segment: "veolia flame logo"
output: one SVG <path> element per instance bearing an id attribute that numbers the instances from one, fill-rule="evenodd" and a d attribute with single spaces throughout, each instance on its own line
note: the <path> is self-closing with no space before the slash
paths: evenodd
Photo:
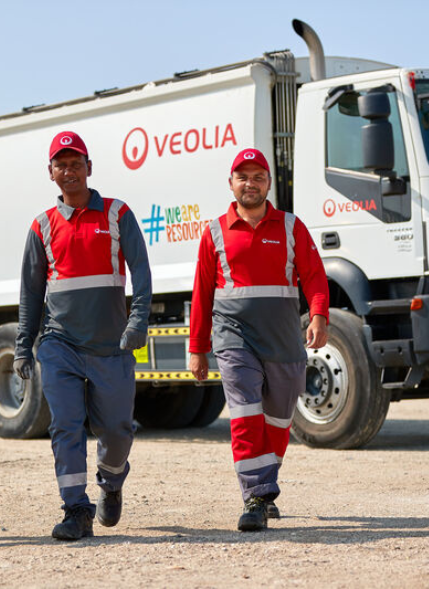
<path id="1" fill-rule="evenodd" d="M 130 170 L 135 170 L 142 166 L 147 156 L 149 144 L 147 134 L 143 128 L 133 128 L 128 134 L 123 145 L 122 156 L 125 164 Z"/>
<path id="2" fill-rule="evenodd" d="M 60 141 L 61 144 L 67 146 L 65 145 L 70 145 L 72 142 L 72 138 L 68 136 L 65 136 L 61 138 Z"/>
<path id="3" fill-rule="evenodd" d="M 323 211 L 325 215 L 325 216 L 329 217 L 333 216 L 336 210 L 336 203 L 331 199 L 327 199 L 329 200 L 326 200 L 323 206 Z"/>

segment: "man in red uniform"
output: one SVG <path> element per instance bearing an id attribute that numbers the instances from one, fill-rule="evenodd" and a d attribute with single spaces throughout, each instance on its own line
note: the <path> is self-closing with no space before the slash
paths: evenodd
<path id="1" fill-rule="evenodd" d="M 306 227 L 295 215 L 276 210 L 267 199 L 271 184 L 269 165 L 261 152 L 255 149 L 245 149 L 238 154 L 232 165 L 229 183 L 236 200 L 225 214 L 211 222 L 204 233 L 200 245 L 191 309 L 190 368 L 197 380 L 207 379 L 208 369 L 207 353 L 211 350 L 211 331 L 213 326 L 213 350 L 217 360 L 230 413 L 233 457 L 244 502 L 244 509 L 238 523 L 238 530 L 259 530 L 266 527 L 267 517 L 279 517 L 279 511 L 273 500 L 281 493 L 277 483 L 278 470 L 288 445 L 290 427 L 298 396 L 305 390 L 306 354 L 301 335 L 299 305 L 298 279 L 309 306 L 311 320 L 306 334 L 308 347 L 319 348 L 326 344 L 329 297 L 326 275 L 316 247 Z"/>
<path id="2" fill-rule="evenodd" d="M 146 249 L 141 231 L 132 212 L 124 202 L 110 198 L 104 198 L 95 190 L 88 188 L 87 181 L 93 168 L 85 143 L 75 132 L 61 132 L 52 140 L 49 153 L 49 174 L 61 191 L 56 206 L 39 215 L 32 224 L 25 247 L 22 270 L 19 325 L 15 354 L 14 369 L 22 379 L 31 379 L 34 366 L 33 347 L 39 331 L 43 309 L 44 315 L 38 358 L 41 364 L 43 389 L 52 417 L 50 428 L 56 475 L 65 514 L 64 520 L 53 528 L 52 536 L 61 540 L 74 540 L 93 535 L 93 519 L 96 511 L 99 522 L 105 526 L 116 526 L 121 515 L 122 487 L 129 470 L 128 458 L 133 438 L 133 414 L 135 390 L 134 359 L 132 350 L 145 345 L 151 296 L 151 278 Z M 87 475 L 85 422 L 87 418 L 97 441 L 97 482 L 100 488 L 97 510 L 86 494 Z M 130 270 L 133 289 L 130 315 L 127 320 L 125 292 L 125 262 Z"/>

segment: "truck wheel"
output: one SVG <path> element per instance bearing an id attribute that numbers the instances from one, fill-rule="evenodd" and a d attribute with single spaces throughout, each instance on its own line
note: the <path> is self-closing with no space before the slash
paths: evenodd
<path id="1" fill-rule="evenodd" d="M 204 387 L 204 394 L 201 405 L 195 417 L 190 425 L 193 427 L 204 427 L 214 422 L 223 410 L 225 403 L 225 398 L 222 385 L 215 385 L 211 386 L 209 385 Z"/>
<path id="2" fill-rule="evenodd" d="M 201 406 L 203 398 L 203 391 L 202 387 L 176 385 L 172 385 L 167 388 L 157 389 L 137 383 L 137 391 L 135 405 L 134 415 L 137 421 L 144 427 L 148 428 L 175 429 L 187 427 L 192 423 L 198 412 Z"/>
<path id="3" fill-rule="evenodd" d="M 15 340 L 17 333 L 17 323 L 11 323 L 0 326 L 0 436 L 6 438 L 28 439 L 42 436 L 46 434 L 50 423 L 50 412 L 42 391 L 40 368 L 39 362 L 35 363 L 33 380 L 23 380 L 14 373 L 13 366 Z"/>
<path id="4" fill-rule="evenodd" d="M 371 358 L 363 332 L 361 319 L 349 312 L 337 309 L 330 309 L 329 339 L 326 346 L 318 350 L 308 350 L 306 390 L 299 398 L 292 427 L 292 432 L 295 438 L 309 446 L 342 449 L 358 448 L 369 442 L 378 432 L 383 423 L 389 407 L 390 399 L 389 391 L 381 387 L 379 371 Z M 309 319 L 307 315 L 302 318 L 303 334 L 308 325 Z"/>

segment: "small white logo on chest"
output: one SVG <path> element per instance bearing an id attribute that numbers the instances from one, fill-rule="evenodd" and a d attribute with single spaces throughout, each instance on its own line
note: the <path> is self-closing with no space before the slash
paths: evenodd
<path id="1" fill-rule="evenodd" d="M 107 230 L 104 230 L 97 228 L 95 230 L 96 235 L 97 234 L 109 234 L 111 233 Z"/>
<path id="2" fill-rule="evenodd" d="M 264 239 L 262 239 L 262 243 L 276 244 L 280 244 L 280 241 Z"/>

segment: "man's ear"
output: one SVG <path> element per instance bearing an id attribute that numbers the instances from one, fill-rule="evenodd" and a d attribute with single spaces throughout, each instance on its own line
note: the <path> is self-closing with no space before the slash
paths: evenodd
<path id="1" fill-rule="evenodd" d="M 92 161 L 90 160 L 88 160 L 87 164 L 87 168 L 88 172 L 87 175 L 88 177 L 92 175 Z"/>
<path id="2" fill-rule="evenodd" d="M 233 190 L 232 185 L 232 176 L 230 176 L 228 180 L 229 182 L 229 186 L 231 190 Z"/>
<path id="3" fill-rule="evenodd" d="M 51 181 L 54 181 L 54 179 L 52 171 L 52 165 L 50 164 L 49 163 L 48 168 Z"/>

